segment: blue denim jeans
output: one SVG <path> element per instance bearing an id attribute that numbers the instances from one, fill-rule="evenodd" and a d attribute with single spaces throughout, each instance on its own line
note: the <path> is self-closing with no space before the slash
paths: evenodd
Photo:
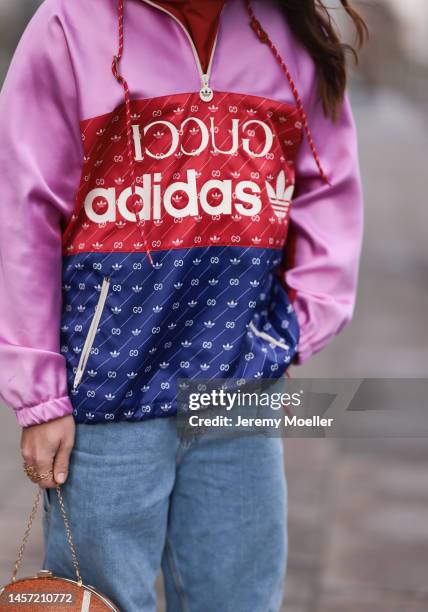
<path id="1" fill-rule="evenodd" d="M 142 422 L 106 424 L 78 424 L 68 480 L 62 489 L 84 581 L 110 597 L 123 612 L 154 612 L 156 608 L 155 580 L 161 567 L 164 577 L 168 612 L 278 612 L 281 606 L 287 551 L 286 510 L 286 483 L 284 474 L 282 440 L 260 434 L 216 439 L 205 436 L 182 440 L 178 437 L 174 418 L 159 418 Z M 44 495 L 43 523 L 45 543 L 44 567 L 63 577 L 74 578 L 73 568 L 54 489 Z"/>

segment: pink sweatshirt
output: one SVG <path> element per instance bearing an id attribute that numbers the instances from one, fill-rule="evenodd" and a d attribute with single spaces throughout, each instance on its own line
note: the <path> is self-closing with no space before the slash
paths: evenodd
<path id="1" fill-rule="evenodd" d="M 111 71 L 112 55 L 117 55 L 118 9 L 115 0 L 45 0 L 25 31 L 12 62 L 0 98 L 0 397 L 15 410 L 20 425 L 27 426 L 73 413 L 78 422 L 95 423 L 173 415 L 176 411 L 176 378 L 281 376 L 293 360 L 301 363 L 320 350 L 345 326 L 353 314 L 362 237 L 363 208 L 355 126 L 347 96 L 336 124 L 323 114 L 314 64 L 279 12 L 275 0 L 254 0 L 251 5 L 260 24 L 289 70 L 289 79 L 271 47 L 258 39 L 244 0 L 227 0 L 220 17 L 208 69 L 203 69 L 191 37 L 179 19 L 147 0 L 125 1 L 123 56 L 115 65 L 126 80 L 117 82 Z M 130 89 L 129 105 L 124 104 L 124 86 Z M 299 107 L 294 84 L 304 106 Z"/>

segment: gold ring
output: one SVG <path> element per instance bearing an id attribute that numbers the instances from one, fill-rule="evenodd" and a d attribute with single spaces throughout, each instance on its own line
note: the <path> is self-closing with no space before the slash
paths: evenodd
<path id="1" fill-rule="evenodd" d="M 44 473 L 38 473 L 36 469 L 32 466 L 28 466 L 24 463 L 24 470 L 27 475 L 32 481 L 37 482 L 44 480 L 52 476 L 53 475 L 53 471 L 52 469 Z"/>

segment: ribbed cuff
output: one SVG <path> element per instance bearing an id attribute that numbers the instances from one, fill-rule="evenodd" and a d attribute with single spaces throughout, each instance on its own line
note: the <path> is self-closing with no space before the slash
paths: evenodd
<path id="1" fill-rule="evenodd" d="M 68 396 L 63 397 L 49 400 L 41 404 L 29 407 L 25 407 L 15 410 L 16 417 L 19 424 L 23 427 L 27 427 L 32 425 L 44 423 L 73 413 L 73 408 L 70 400 Z"/>

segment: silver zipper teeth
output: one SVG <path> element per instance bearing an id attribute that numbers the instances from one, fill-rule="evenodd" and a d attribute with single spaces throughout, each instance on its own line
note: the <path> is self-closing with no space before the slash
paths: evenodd
<path id="1" fill-rule="evenodd" d="M 91 323 L 81 354 L 73 382 L 73 389 L 75 390 L 81 382 L 94 341 L 100 320 L 105 304 L 109 290 L 110 282 L 110 278 L 104 277 L 97 305 Z"/>
<path id="2" fill-rule="evenodd" d="M 289 350 L 290 347 L 284 343 L 274 338 L 265 332 L 259 330 L 254 326 L 253 322 L 249 322 L 249 327 L 254 334 L 259 337 L 285 350 Z"/>
<path id="3" fill-rule="evenodd" d="M 185 33 L 190 43 L 199 73 L 202 86 L 202 89 L 207 88 L 211 89 L 209 83 L 211 75 L 212 65 L 218 38 L 218 31 L 217 33 L 214 42 L 206 74 L 204 73 L 196 47 L 188 31 L 177 17 L 164 8 L 149 0 L 142 0 L 147 4 L 168 15 L 178 24 Z M 224 9 L 224 5 L 223 7 L 220 16 Z"/>

